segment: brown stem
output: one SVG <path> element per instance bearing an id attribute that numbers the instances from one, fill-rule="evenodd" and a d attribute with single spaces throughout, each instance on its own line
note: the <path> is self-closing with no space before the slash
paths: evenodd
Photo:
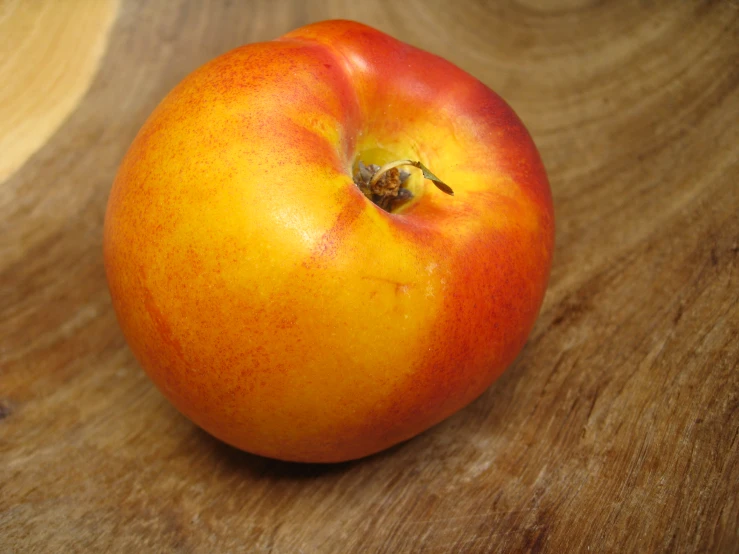
<path id="1" fill-rule="evenodd" d="M 370 187 L 374 185 L 382 176 L 384 174 L 390 170 L 399 166 L 406 165 L 414 165 L 414 162 L 410 160 L 399 160 L 390 162 L 380 167 L 377 171 L 373 176 L 369 183 Z"/>
<path id="2" fill-rule="evenodd" d="M 354 177 L 354 181 L 367 198 L 386 211 L 391 212 L 414 197 L 410 190 L 404 187 L 405 182 L 410 174 L 406 172 L 401 173 L 397 168 L 406 165 L 410 165 L 421 169 L 424 177 L 432 181 L 441 190 L 450 195 L 454 194 L 451 188 L 437 177 L 420 162 L 405 159 L 391 162 L 380 167 L 375 165 L 366 166 L 360 161 L 358 170 Z"/>

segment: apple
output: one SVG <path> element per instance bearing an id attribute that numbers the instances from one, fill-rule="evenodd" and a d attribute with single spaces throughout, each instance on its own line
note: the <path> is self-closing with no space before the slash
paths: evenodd
<path id="1" fill-rule="evenodd" d="M 104 225 L 104 260 L 113 306 L 130 348 L 155 385 L 186 416 L 214 436 L 238 448 L 267 457 L 304 462 L 334 462 L 364 457 L 406 440 L 440 422 L 482 394 L 520 352 L 534 324 L 545 293 L 553 250 L 554 224 L 551 194 L 543 165 L 531 137 L 511 108 L 487 86 L 452 64 L 362 24 L 346 21 L 327 21 L 302 27 L 280 38 L 235 49 L 198 68 L 171 91 L 144 124 L 122 162 L 111 191 Z"/>

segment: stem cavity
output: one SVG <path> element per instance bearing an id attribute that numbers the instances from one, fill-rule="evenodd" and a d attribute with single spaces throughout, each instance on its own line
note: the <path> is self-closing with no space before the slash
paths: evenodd
<path id="1" fill-rule="evenodd" d="M 404 186 L 411 173 L 405 171 L 400 171 L 397 167 L 409 165 L 421 169 L 424 178 L 431 180 L 442 192 L 454 196 L 453 190 L 436 176 L 425 166 L 421 162 L 404 159 L 391 162 L 386 164 L 381 167 L 374 164 L 366 165 L 360 160 L 357 171 L 354 176 L 354 182 L 358 186 L 365 196 L 385 211 L 392 212 L 413 198 L 412 192 Z"/>

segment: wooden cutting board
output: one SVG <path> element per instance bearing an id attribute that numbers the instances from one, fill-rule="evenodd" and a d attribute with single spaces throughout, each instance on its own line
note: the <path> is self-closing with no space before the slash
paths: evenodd
<path id="1" fill-rule="evenodd" d="M 0 552 L 8 552 L 512 552 L 739 552 L 739 5 L 734 2 L 539 1 L 497 2 L 350 1 L 159 2 L 99 0 L 58 2 L 8 0 L 0 4 L 0 480 Z M 509 371 L 471 406 L 416 439 L 363 461 L 327 466 L 288 464 L 255 457 L 218 443 L 178 414 L 151 385 L 128 350 L 112 312 L 101 257 L 101 230 L 108 191 L 120 160 L 144 119 L 170 88 L 201 63 L 240 44 L 273 38 L 307 22 L 339 17 L 356 19 L 451 60 L 502 94 L 528 125 L 550 174 L 557 216 L 557 249 L 548 295 L 530 341 Z"/>

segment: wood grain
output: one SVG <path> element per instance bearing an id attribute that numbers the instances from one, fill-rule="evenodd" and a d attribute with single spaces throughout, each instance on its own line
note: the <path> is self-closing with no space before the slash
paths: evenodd
<path id="1" fill-rule="evenodd" d="M 43 116 L 33 125 L 41 146 L 0 184 L 0 552 L 154 551 L 197 552 L 739 552 L 739 216 L 739 9 L 734 2 L 638 2 L 634 1 L 402 2 L 152 2 L 123 0 L 86 94 L 67 91 L 76 104 L 58 128 Z M 196 66 L 239 44 L 273 38 L 304 23 L 332 17 L 355 18 L 450 59 L 502 94 L 526 122 L 540 149 L 551 178 L 558 223 L 557 247 L 551 283 L 542 313 L 526 348 L 503 378 L 470 407 L 414 440 L 362 461 L 332 466 L 294 465 L 253 457 L 219 443 L 182 418 L 155 390 L 128 351 L 111 310 L 101 259 L 101 228 L 108 191 L 120 160 L 142 122 L 167 91 Z M 15 100 L 29 96 L 27 80 L 11 78 L 3 93 Z M 63 28 L 75 28 L 95 45 L 101 31 L 70 19 Z M 0 141 L 12 141 L 13 125 L 5 124 Z"/>

